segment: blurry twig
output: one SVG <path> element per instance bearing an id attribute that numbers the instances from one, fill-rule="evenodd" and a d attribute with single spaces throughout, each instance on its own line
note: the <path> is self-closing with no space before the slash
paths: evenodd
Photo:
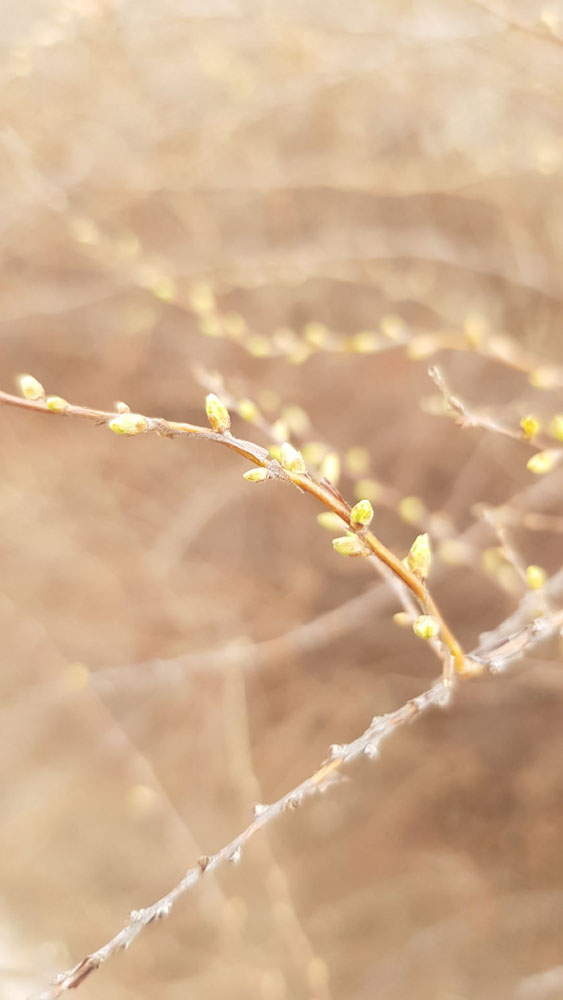
<path id="1" fill-rule="evenodd" d="M 202 857 L 167 894 L 148 907 L 130 912 L 127 925 L 101 948 L 85 957 L 73 968 L 58 975 L 51 986 L 34 1000 L 57 1000 L 65 991 L 76 987 L 117 952 L 128 948 L 143 929 L 154 921 L 168 916 L 175 902 L 198 883 L 204 876 L 227 862 L 235 863 L 240 859 L 242 851 L 253 836 L 284 813 L 299 807 L 305 800 L 323 792 L 339 773 L 352 762 L 363 756 L 373 759 L 378 756 L 382 742 L 395 731 L 432 707 L 444 708 L 451 703 L 454 687 L 444 685 L 441 678 L 432 687 L 389 714 L 374 717 L 367 729 L 356 739 L 348 744 L 331 746 L 331 758 L 324 762 L 314 774 L 270 805 L 256 805 L 254 818 L 247 828 L 215 854 Z M 487 671 L 496 673 L 504 670 L 526 650 L 556 633 L 563 625 L 563 611 L 529 621 L 514 634 L 507 634 L 507 629 L 528 605 L 525 598 L 519 611 L 486 637 L 490 641 L 473 653 L 469 661 L 473 669 L 468 669 L 465 678 Z M 545 588 L 558 593 L 563 587 L 563 570 Z"/>
<path id="2" fill-rule="evenodd" d="M 528 22 L 524 22 L 517 20 L 513 17 L 491 6 L 483 0 L 469 0 L 472 6 L 476 7 L 493 17 L 501 21 L 510 29 L 563 47 L 563 37 L 557 34 L 544 22 L 545 27 Z"/>

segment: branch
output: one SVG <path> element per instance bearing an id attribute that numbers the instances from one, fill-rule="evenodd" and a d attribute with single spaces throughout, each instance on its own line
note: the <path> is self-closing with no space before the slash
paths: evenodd
<path id="1" fill-rule="evenodd" d="M 545 21 L 545 27 L 541 27 L 532 23 L 519 21 L 503 12 L 491 7 L 483 0 L 468 0 L 472 5 L 491 16 L 501 21 L 511 30 L 534 37 L 542 41 L 546 41 L 559 46 L 563 46 L 563 38 L 555 33 Z"/>
<path id="2" fill-rule="evenodd" d="M 432 687 L 389 714 L 374 717 L 367 729 L 355 740 L 345 745 L 332 745 L 330 757 L 314 774 L 270 805 L 256 804 L 254 818 L 247 828 L 215 854 L 202 857 L 167 894 L 148 907 L 130 912 L 127 925 L 101 948 L 85 957 L 73 968 L 59 974 L 50 988 L 36 996 L 33 1000 L 56 1000 L 66 991 L 77 987 L 93 972 L 119 951 L 129 948 L 141 931 L 151 923 L 168 916 L 176 901 L 199 883 L 203 877 L 226 862 L 235 863 L 239 861 L 243 850 L 254 835 L 287 811 L 295 810 L 306 800 L 324 791 L 344 768 L 361 757 L 376 758 L 384 740 L 394 732 L 431 708 L 443 708 L 451 703 L 454 687 L 441 678 Z M 497 673 L 504 670 L 527 649 L 551 636 L 563 626 L 563 610 L 548 617 L 540 617 L 529 622 L 515 634 L 506 636 L 503 624 L 493 633 L 496 642 L 473 652 L 462 680 L 486 672 Z M 563 571 L 550 581 L 553 591 L 563 586 Z M 513 623 L 513 616 L 504 624 Z"/>
<path id="3" fill-rule="evenodd" d="M 435 619 L 438 624 L 440 638 L 445 648 L 443 657 L 446 673 L 451 659 L 460 674 L 464 668 L 464 655 L 461 646 L 445 621 L 422 579 L 391 551 L 366 527 L 353 521 L 351 517 L 352 508 L 333 485 L 324 478 L 317 482 L 307 470 L 301 454 L 295 453 L 299 461 L 288 463 L 285 467 L 271 457 L 265 448 L 231 434 L 229 414 L 218 399 L 226 418 L 220 430 L 213 427 L 220 425 L 210 417 L 212 428 L 129 413 L 129 407 L 112 412 L 72 405 L 59 397 L 45 398 L 43 387 L 31 376 L 23 376 L 21 381 L 24 394 L 26 381 L 33 398 L 23 398 L 0 391 L 0 404 L 16 406 L 38 412 L 85 419 L 129 436 L 150 433 L 170 438 L 182 436 L 213 441 L 236 452 L 256 466 L 265 470 L 265 479 L 280 479 L 294 484 L 300 491 L 308 493 L 341 518 L 359 542 L 357 555 L 367 555 L 371 552 L 382 563 L 411 591 L 423 613 Z"/>

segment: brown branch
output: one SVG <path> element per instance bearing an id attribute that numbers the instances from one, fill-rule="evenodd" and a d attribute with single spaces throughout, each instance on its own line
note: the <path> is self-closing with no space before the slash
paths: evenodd
<path id="1" fill-rule="evenodd" d="M 312 775 L 272 804 L 256 806 L 254 819 L 243 831 L 215 854 L 202 857 L 167 894 L 148 907 L 130 912 L 127 925 L 98 950 L 86 956 L 73 968 L 59 974 L 48 989 L 36 996 L 33 1000 L 56 1000 L 66 991 L 77 987 L 94 971 L 120 950 L 129 948 L 141 931 L 152 922 L 168 916 L 175 902 L 200 882 L 203 877 L 226 862 L 237 863 L 253 835 L 286 812 L 296 809 L 306 800 L 324 791 L 344 768 L 361 757 L 376 758 L 385 739 L 398 729 L 433 707 L 442 708 L 450 704 L 454 689 L 441 678 L 432 687 L 389 714 L 375 717 L 365 731 L 349 744 L 331 746 L 331 757 Z M 511 625 L 522 611 L 520 610 L 491 634 L 495 640 L 476 650 L 467 661 L 466 679 L 487 671 L 494 673 L 504 670 L 533 645 L 551 636 L 563 626 L 563 610 L 550 616 L 533 619 L 513 634 L 506 635 L 506 626 Z M 563 586 L 563 571 L 550 581 L 549 589 L 559 591 Z"/>
<path id="2" fill-rule="evenodd" d="M 154 433 L 166 437 L 184 436 L 213 441 L 231 449 L 255 465 L 267 470 L 269 478 L 286 480 L 312 496 L 343 520 L 351 531 L 359 535 L 365 552 L 370 551 L 404 583 L 415 597 L 423 613 L 433 616 L 440 625 L 440 638 L 451 655 L 457 671 L 462 672 L 464 668 L 464 655 L 461 646 L 445 621 L 423 582 L 370 531 L 353 525 L 350 518 L 351 507 L 326 480 L 317 481 L 307 472 L 296 472 L 284 468 L 275 460 L 270 458 L 266 449 L 244 439 L 235 438 L 229 431 L 221 432 L 202 426 L 150 417 L 143 417 L 143 430 L 137 433 Z M 102 425 L 108 425 L 121 415 L 117 412 L 102 411 L 65 403 L 63 410 L 55 412 L 57 416 L 83 418 Z M 0 391 L 0 404 L 17 406 L 43 413 L 54 413 L 43 399 L 26 399 Z M 449 656 L 444 654 L 444 661 L 449 662 Z"/>
<path id="3" fill-rule="evenodd" d="M 448 411 L 454 415 L 457 423 L 461 428 L 473 427 L 481 429 L 504 436 L 528 445 L 536 451 L 540 448 L 546 448 L 561 460 L 563 456 L 563 449 L 555 446 L 553 440 L 539 433 L 532 438 L 526 436 L 521 429 L 519 430 L 501 423 L 489 415 L 475 412 L 456 394 L 452 392 L 441 369 L 437 366 L 431 366 L 428 370 L 428 374 L 441 394 Z"/>

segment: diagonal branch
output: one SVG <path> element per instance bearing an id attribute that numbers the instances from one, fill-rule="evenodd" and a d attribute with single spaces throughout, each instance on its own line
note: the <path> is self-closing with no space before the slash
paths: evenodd
<path id="1" fill-rule="evenodd" d="M 299 470 L 282 466 L 277 460 L 271 458 L 265 448 L 231 434 L 230 430 L 219 430 L 192 424 L 128 413 L 104 411 L 73 405 L 57 397 L 45 399 L 43 387 L 33 379 L 38 394 L 33 398 L 23 398 L 0 391 L 0 404 L 22 407 L 36 412 L 56 414 L 57 416 L 81 418 L 115 429 L 115 424 L 127 415 L 135 429 L 119 432 L 128 434 L 155 433 L 160 436 L 173 438 L 182 436 L 213 441 L 236 452 L 256 466 L 266 470 L 267 478 L 284 480 L 294 484 L 300 491 L 308 493 L 341 518 L 361 542 L 359 555 L 372 554 L 392 572 L 412 593 L 423 613 L 435 619 L 438 623 L 440 638 L 444 647 L 444 673 L 452 660 L 458 673 L 464 670 L 464 655 L 461 646 L 445 621 L 422 579 L 382 543 L 378 537 L 366 527 L 353 523 L 351 516 L 352 508 L 326 479 L 315 480 L 307 470 L 302 459 Z M 51 404 L 56 399 L 56 410 Z"/>
<path id="2" fill-rule="evenodd" d="M 58 1000 L 66 991 L 77 987 L 93 972 L 119 951 L 129 948 L 144 928 L 155 921 L 167 917 L 176 901 L 194 887 L 208 874 L 227 862 L 234 863 L 239 861 L 243 850 L 254 835 L 286 812 L 296 809 L 306 800 L 324 791 L 346 766 L 363 756 L 373 759 L 378 756 L 382 742 L 394 732 L 431 708 L 444 708 L 451 703 L 454 687 L 440 679 L 430 688 L 391 713 L 375 717 L 365 731 L 349 744 L 331 746 L 331 757 L 311 776 L 270 805 L 256 805 L 253 821 L 237 836 L 215 854 L 202 857 L 169 892 L 150 906 L 130 912 L 128 923 L 109 941 L 96 951 L 86 956 L 73 968 L 59 974 L 48 989 L 36 996 L 33 1000 Z M 476 650 L 462 679 L 488 671 L 494 673 L 504 670 L 528 649 L 555 634 L 563 625 L 563 610 L 530 621 L 513 634 L 508 636 L 502 624 L 494 632 L 494 641 L 485 648 Z M 563 572 L 553 579 L 553 590 L 562 588 L 563 577 Z M 513 623 L 514 615 L 503 624 Z"/>

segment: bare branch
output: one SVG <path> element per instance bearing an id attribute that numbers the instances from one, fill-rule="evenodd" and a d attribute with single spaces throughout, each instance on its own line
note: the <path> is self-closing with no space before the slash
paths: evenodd
<path id="1" fill-rule="evenodd" d="M 351 743 L 331 746 L 331 757 L 312 775 L 272 804 L 256 806 L 254 820 L 236 837 L 215 854 L 202 857 L 167 894 L 148 907 L 131 912 L 126 926 L 98 950 L 86 956 L 73 968 L 58 975 L 50 988 L 36 996 L 33 1000 L 56 1000 L 66 991 L 76 987 L 117 952 L 129 948 L 141 931 L 154 921 L 168 916 L 175 902 L 199 883 L 203 877 L 226 862 L 237 863 L 243 850 L 254 835 L 286 812 L 296 809 L 306 800 L 324 791 L 345 767 L 362 756 L 373 759 L 378 756 L 382 742 L 394 732 L 431 708 L 443 708 L 451 703 L 455 686 L 440 679 L 427 690 L 391 713 L 375 717 L 365 731 Z M 513 615 L 491 635 L 495 641 L 475 651 L 467 661 L 467 669 L 462 678 L 469 678 L 485 671 L 496 673 L 506 669 L 529 648 L 555 634 L 563 625 L 563 610 L 552 615 L 537 618 L 529 622 L 515 634 L 507 635 L 506 628 L 515 620 Z M 559 591 L 563 585 L 563 571 L 550 581 L 553 591 Z"/>

